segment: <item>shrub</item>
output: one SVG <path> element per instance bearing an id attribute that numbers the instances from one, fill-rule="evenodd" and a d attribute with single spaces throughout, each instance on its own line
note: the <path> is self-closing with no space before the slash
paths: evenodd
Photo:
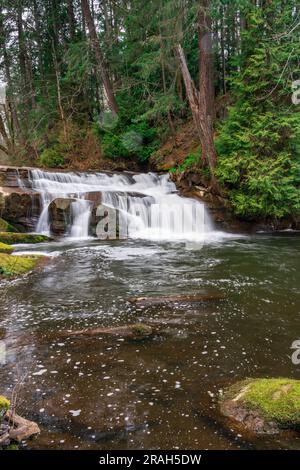
<path id="1" fill-rule="evenodd" d="M 56 147 L 45 149 L 43 152 L 40 157 L 40 161 L 42 165 L 48 167 L 52 168 L 61 167 L 65 165 L 65 158 L 58 146 L 54 146 Z"/>

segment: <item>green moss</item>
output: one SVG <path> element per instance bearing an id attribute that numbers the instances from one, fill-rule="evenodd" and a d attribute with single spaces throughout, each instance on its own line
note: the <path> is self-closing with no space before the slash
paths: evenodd
<path id="1" fill-rule="evenodd" d="M 132 326 L 132 329 L 135 335 L 141 337 L 148 336 L 152 334 L 153 332 L 152 328 L 150 326 L 143 324 L 136 324 Z"/>
<path id="2" fill-rule="evenodd" d="M 1 218 L 0 219 L 0 232 L 17 232 L 17 230 L 8 222 Z"/>
<path id="3" fill-rule="evenodd" d="M 7 276 L 12 276 L 25 274 L 35 268 L 37 264 L 43 257 L 38 255 L 22 256 L 14 256 L 6 254 L 0 253 L 0 275 Z"/>
<path id="4" fill-rule="evenodd" d="M 0 253 L 4 253 L 11 254 L 14 250 L 15 249 L 11 246 L 4 243 L 0 242 Z"/>
<path id="5" fill-rule="evenodd" d="M 5 397 L 0 395 L 0 414 L 3 414 L 7 412 L 5 411 L 8 411 L 10 407 L 10 401 Z"/>
<path id="6" fill-rule="evenodd" d="M 300 427 L 300 380 L 295 380 L 283 378 L 273 379 L 269 379 L 263 378 L 239 383 L 228 389 L 225 399 L 237 396 L 237 393 L 241 393 L 241 399 L 249 409 L 256 410 L 261 413 L 263 417 L 270 421 L 274 421 L 282 427 Z"/>
<path id="7" fill-rule="evenodd" d="M 39 243 L 46 242 L 50 240 L 50 238 L 44 235 L 37 234 L 19 233 L 0 232 L 0 241 L 1 243 L 10 244 L 18 244 L 25 243 L 34 244 Z"/>

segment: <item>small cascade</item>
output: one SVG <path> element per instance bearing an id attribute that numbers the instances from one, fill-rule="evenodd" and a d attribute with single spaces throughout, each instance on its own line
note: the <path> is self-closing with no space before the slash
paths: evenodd
<path id="1" fill-rule="evenodd" d="M 78 199 L 77 201 L 72 202 L 72 211 L 73 221 L 70 233 L 71 238 L 87 238 L 89 235 L 89 224 L 91 213 L 90 206 L 90 202 L 82 199 Z"/>
<path id="2" fill-rule="evenodd" d="M 32 189 L 41 194 L 42 210 L 35 230 L 40 233 L 50 234 L 49 205 L 57 199 L 72 199 L 70 223 L 66 234 L 74 238 L 87 238 L 91 233 L 91 222 L 95 209 L 96 202 L 117 210 L 119 223 L 126 224 L 126 232 L 130 238 L 142 238 L 156 240 L 186 240 L 199 241 L 208 238 L 213 232 L 213 227 L 209 216 L 203 204 L 192 199 L 180 197 L 177 193 L 175 184 L 171 182 L 168 175 L 158 175 L 154 173 L 140 174 L 128 174 L 57 172 L 53 172 L 38 170 L 31 170 L 30 181 Z"/>

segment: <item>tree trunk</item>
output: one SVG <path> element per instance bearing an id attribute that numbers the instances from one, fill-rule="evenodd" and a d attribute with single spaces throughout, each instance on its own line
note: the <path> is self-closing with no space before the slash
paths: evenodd
<path id="1" fill-rule="evenodd" d="M 76 21 L 75 17 L 73 4 L 73 0 L 67 0 L 67 7 L 69 24 L 70 36 L 71 40 L 74 41 L 76 36 Z"/>
<path id="2" fill-rule="evenodd" d="M 218 185 L 214 175 L 215 168 L 217 159 L 213 136 L 213 130 L 211 121 L 211 117 L 207 113 L 208 106 L 206 100 L 207 96 L 201 96 L 199 91 L 197 90 L 193 80 L 191 78 L 187 65 L 184 53 L 181 45 L 177 45 L 177 51 L 178 57 L 187 95 L 195 125 L 201 145 L 203 161 L 207 164 L 210 170 L 212 187 L 214 191 L 218 192 Z M 203 72 L 201 76 L 207 80 L 208 75 Z M 202 91 L 208 89 L 208 85 L 202 87 Z"/>
<path id="3" fill-rule="evenodd" d="M 82 8 L 88 28 L 91 42 L 92 46 L 95 51 L 96 59 L 99 70 L 107 97 L 109 107 L 114 115 L 118 115 L 119 111 L 118 105 L 114 94 L 112 85 L 108 74 L 107 67 L 100 45 L 95 26 L 89 5 L 88 0 L 81 0 Z"/>

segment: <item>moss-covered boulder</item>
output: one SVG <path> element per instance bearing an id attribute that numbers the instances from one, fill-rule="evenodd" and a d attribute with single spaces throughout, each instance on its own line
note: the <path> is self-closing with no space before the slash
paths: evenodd
<path id="1" fill-rule="evenodd" d="M 0 242 L 2 243 L 14 245 L 15 244 L 36 244 L 50 241 L 51 239 L 47 236 L 39 234 L 25 233 L 16 233 L 4 232 L 0 232 Z"/>
<path id="2" fill-rule="evenodd" d="M 9 254 L 13 253 L 14 249 L 15 248 L 10 245 L 8 245 L 4 243 L 0 242 L 0 253 L 4 253 Z"/>
<path id="3" fill-rule="evenodd" d="M 0 219 L 0 232 L 17 232 L 16 228 L 14 227 L 8 222 L 1 218 Z"/>
<path id="4" fill-rule="evenodd" d="M 233 385 L 226 390 L 220 401 L 220 407 L 222 414 L 229 418 L 238 425 L 251 432 L 259 434 L 262 433 L 277 433 L 283 429 L 296 429 L 300 428 L 300 380 L 281 378 L 274 379 L 262 378 L 263 379 L 246 380 Z"/>
<path id="5" fill-rule="evenodd" d="M 25 274 L 33 270 L 45 257 L 37 255 L 15 256 L 7 254 L 0 253 L 0 276 L 5 277 L 11 277 Z"/>

